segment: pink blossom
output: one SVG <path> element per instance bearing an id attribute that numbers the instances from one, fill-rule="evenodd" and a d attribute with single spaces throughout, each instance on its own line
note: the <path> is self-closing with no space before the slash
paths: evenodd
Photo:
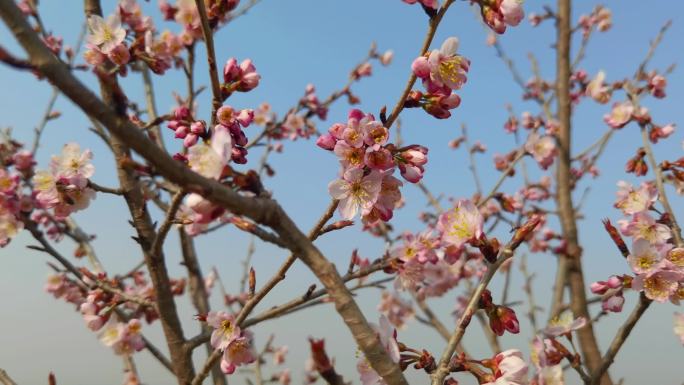
<path id="1" fill-rule="evenodd" d="M 387 66 L 391 64 L 394 54 L 395 53 L 391 50 L 386 50 L 381 56 L 380 54 L 379 60 L 382 65 Z"/>
<path id="2" fill-rule="evenodd" d="M 684 272 L 684 248 L 676 247 L 669 250 L 666 255 L 667 260 L 673 269 L 677 269 Z"/>
<path id="3" fill-rule="evenodd" d="M 211 146 L 204 143 L 198 143 L 189 148 L 188 153 L 188 163 L 191 169 L 199 174 L 211 179 L 219 179 L 226 163 L 226 158 L 231 152 L 229 151 L 231 142 L 229 134 L 226 129 L 219 129 L 215 131 L 215 136 Z M 221 154 L 217 151 L 221 151 Z"/>
<path id="4" fill-rule="evenodd" d="M 126 323 L 118 323 L 112 324 L 104 329 L 101 335 L 100 340 L 107 346 L 112 347 L 115 353 L 119 355 L 129 355 L 144 348 L 145 344 L 140 333 L 142 325 L 138 319 L 132 319 Z"/>
<path id="5" fill-rule="evenodd" d="M 659 98 L 663 98 L 666 96 L 665 92 L 665 88 L 667 85 L 667 79 L 663 76 L 659 74 L 652 74 L 648 80 L 648 85 L 649 91 L 654 97 Z"/>
<path id="6" fill-rule="evenodd" d="M 83 302 L 80 307 L 80 311 L 88 328 L 93 331 L 99 331 L 104 325 L 107 319 L 107 318 L 98 315 L 99 308 L 92 302 Z"/>
<path id="7" fill-rule="evenodd" d="M 364 223 L 372 223 L 378 221 L 376 220 L 388 221 L 393 217 L 393 210 L 401 206 L 402 202 L 402 196 L 399 188 L 402 186 L 402 182 L 391 175 L 389 171 L 381 173 L 383 174 L 380 191 L 377 200 L 371 209 L 364 217 Z"/>
<path id="8" fill-rule="evenodd" d="M 346 141 L 339 140 L 341 141 L 337 141 L 333 150 L 336 155 L 340 158 L 340 162 L 344 168 L 349 169 L 354 168 L 358 168 L 363 166 L 365 158 L 365 152 L 362 148 L 350 146 Z"/>
<path id="9" fill-rule="evenodd" d="M 625 215 L 632 215 L 649 209 L 657 199 L 657 190 L 654 184 L 646 182 L 642 183 L 640 187 L 636 189 L 630 184 L 624 181 L 619 181 L 617 184 L 619 188 L 617 195 L 617 200 L 615 204 L 615 207 L 620 209 Z"/>
<path id="10" fill-rule="evenodd" d="M 364 216 L 373 206 L 378 198 L 381 187 L 382 176 L 378 171 L 373 171 L 365 177 L 362 169 L 355 168 L 347 170 L 344 174 L 342 178 L 331 182 L 328 187 L 329 192 L 332 197 L 340 201 L 339 206 L 339 211 L 343 218 L 348 220 L 353 218 L 360 209 Z"/>
<path id="11" fill-rule="evenodd" d="M 463 199 L 458 201 L 456 207 L 440 216 L 438 224 L 438 228 L 442 235 L 442 241 L 449 245 L 459 248 L 466 243 L 479 238 L 482 234 L 483 218 L 478 209 L 470 200 Z"/>
<path id="12" fill-rule="evenodd" d="M 50 166 L 51 173 L 58 178 L 66 178 L 70 184 L 83 185 L 87 179 L 93 176 L 95 169 L 91 162 L 93 156 L 91 150 L 80 151 L 80 146 L 76 143 L 67 143 L 62 149 L 60 156 L 52 156 Z"/>
<path id="13" fill-rule="evenodd" d="M 251 335 L 246 330 L 243 335 L 232 340 L 224 350 L 220 366 L 222 371 L 227 374 L 232 374 L 238 366 L 254 362 L 258 358 L 251 343 Z"/>
<path id="14" fill-rule="evenodd" d="M 497 355 L 492 358 L 493 363 L 496 367 L 494 381 L 487 382 L 482 385 L 520 385 L 527 384 L 527 379 L 528 365 L 524 360 L 521 352 L 516 349 L 510 349 L 497 354 Z"/>
<path id="15" fill-rule="evenodd" d="M 15 153 L 12 157 L 12 159 L 15 169 L 19 171 L 25 171 L 31 169 L 36 163 L 31 152 L 27 150 L 22 150 Z"/>
<path id="16" fill-rule="evenodd" d="M 586 90 L 586 94 L 597 102 L 601 104 L 606 104 L 610 100 L 612 91 L 605 83 L 605 74 L 603 71 L 599 71 L 596 76 L 587 86 Z"/>
<path id="17" fill-rule="evenodd" d="M 633 242 L 631 254 L 627 258 L 627 260 L 634 272 L 638 274 L 645 274 L 655 270 L 663 269 L 663 265 L 661 262 L 665 259 L 665 255 L 667 254 L 669 247 L 665 247 L 655 248 L 647 239 L 638 239 Z"/>
<path id="18" fill-rule="evenodd" d="M 5 210 L 0 204 L 0 247 L 6 246 L 10 241 L 13 238 L 17 235 L 19 231 L 23 229 L 24 224 L 13 214 Z"/>
<path id="19" fill-rule="evenodd" d="M 366 148 L 366 152 L 364 156 L 364 163 L 368 168 L 380 171 L 384 171 L 386 170 L 393 169 L 395 165 L 393 156 L 391 152 L 386 148 L 382 147 L 379 145 L 375 145 Z"/>
<path id="20" fill-rule="evenodd" d="M 89 32 L 88 39 L 89 43 L 99 47 L 104 54 L 109 54 L 115 47 L 123 42 L 126 36 L 126 31 L 121 25 L 121 21 L 119 15 L 116 13 L 109 16 L 106 21 L 101 17 L 97 15 L 93 15 L 89 16 L 88 21 Z"/>
<path id="21" fill-rule="evenodd" d="M 461 102 L 461 97 L 454 93 L 447 95 L 439 93 L 436 94 L 430 94 L 425 97 L 425 101 L 423 108 L 426 112 L 438 119 L 448 119 L 451 115 L 450 110 L 457 108 Z"/>
<path id="22" fill-rule="evenodd" d="M 386 144 L 389 137 L 389 132 L 387 128 L 380 122 L 376 121 L 370 121 L 364 122 L 363 120 L 359 123 L 366 123 L 360 126 L 364 133 L 363 139 L 364 143 L 369 146 L 380 145 Z"/>
<path id="23" fill-rule="evenodd" d="M 566 310 L 559 316 L 550 321 L 548 327 L 544 330 L 544 334 L 549 337 L 555 337 L 568 334 L 585 326 L 587 322 L 584 317 L 580 317 L 574 318 L 572 311 Z"/>
<path id="24" fill-rule="evenodd" d="M 239 67 L 235 58 L 231 58 L 226 63 L 224 67 L 224 83 L 235 83 L 235 90 L 242 92 L 247 92 L 257 87 L 260 81 L 261 77 L 256 71 L 256 69 L 251 59 L 246 59 L 241 62 Z"/>
<path id="25" fill-rule="evenodd" d="M 624 295 L 622 290 L 620 290 L 611 295 L 602 297 L 602 310 L 605 312 L 613 312 L 618 313 L 622 311 L 625 301 Z"/>
<path id="26" fill-rule="evenodd" d="M 604 115 L 604 120 L 611 128 L 618 129 L 623 127 L 631 121 L 634 110 L 634 105 L 630 102 L 627 101 L 623 102 L 614 104 L 610 114 Z"/>
<path id="27" fill-rule="evenodd" d="M 665 139 L 674 133 L 676 125 L 672 123 L 664 126 L 660 126 L 654 125 L 651 128 L 649 132 L 649 138 L 651 142 L 656 143 L 661 139 Z"/>
<path id="28" fill-rule="evenodd" d="M 665 270 L 653 270 L 648 273 L 637 275 L 632 282 L 632 289 L 639 291 L 643 291 L 648 298 L 661 303 L 665 302 L 668 298 L 676 293 L 679 286 L 678 282 L 684 279 L 684 274 L 680 272 Z"/>
<path id="29" fill-rule="evenodd" d="M 503 0 L 500 5 L 500 10 L 503 15 L 504 21 L 507 24 L 511 26 L 517 26 L 524 17 L 524 11 L 522 7 L 523 0 Z"/>
<path id="30" fill-rule="evenodd" d="M 654 218 L 650 216 L 647 212 L 637 212 L 632 218 L 630 222 L 620 221 L 621 230 L 624 235 L 633 237 L 635 239 L 633 240 L 644 239 L 655 245 L 664 244 L 667 240 L 671 238 L 671 231 L 669 227 L 663 224 L 657 223 Z"/>
<path id="31" fill-rule="evenodd" d="M 176 3 L 175 21 L 183 26 L 187 29 L 191 30 L 200 28 L 200 20 L 199 13 L 196 6 L 195 2 L 192 0 L 178 0 Z"/>
<path id="32" fill-rule="evenodd" d="M 335 137 L 329 133 L 326 133 L 319 136 L 316 141 L 316 145 L 321 148 L 326 150 L 333 151 L 337 142 L 337 141 Z"/>
<path id="33" fill-rule="evenodd" d="M 609 30 L 612 26 L 612 13 L 609 9 L 600 5 L 595 8 L 595 21 L 597 24 L 597 29 L 602 32 Z"/>
<path id="34" fill-rule="evenodd" d="M 525 145 L 525 150 L 533 156 L 534 158 L 545 171 L 553 162 L 557 152 L 555 141 L 550 135 L 540 136 L 536 133 L 531 133 Z"/>
<path id="35" fill-rule="evenodd" d="M 241 329 L 235 323 L 234 317 L 226 312 L 221 311 L 219 312 L 210 312 L 207 316 L 206 320 L 208 325 L 214 328 L 211 337 L 211 345 L 216 349 L 224 350 L 230 343 L 241 335 Z"/>
<path id="36" fill-rule="evenodd" d="M 113 48 L 108 54 L 108 58 L 115 64 L 119 66 L 123 66 L 128 63 L 131 57 L 129 50 L 127 46 L 123 44 L 119 44 Z"/>
<path id="37" fill-rule="evenodd" d="M 260 104 L 254 112 L 254 122 L 260 126 L 264 126 L 268 124 L 273 122 L 275 118 L 275 115 L 271 108 L 270 104 L 266 102 Z"/>
<path id="38" fill-rule="evenodd" d="M 619 277 L 615 276 L 611 276 L 607 281 L 598 281 L 591 284 L 590 288 L 592 293 L 602 295 L 609 291 L 611 289 L 616 289 L 622 287 L 622 281 Z"/>
<path id="39" fill-rule="evenodd" d="M 428 57 L 427 61 L 430 71 L 430 77 L 426 88 L 431 93 L 435 90 L 444 87 L 454 90 L 459 90 L 467 80 L 466 75 L 468 71 L 470 63 L 468 59 L 456 54 L 459 43 L 458 37 L 450 37 L 445 40 L 439 50 L 432 50 Z"/>

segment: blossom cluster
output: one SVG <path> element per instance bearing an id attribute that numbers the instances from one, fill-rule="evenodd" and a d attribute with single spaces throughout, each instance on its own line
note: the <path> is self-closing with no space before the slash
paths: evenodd
<path id="1" fill-rule="evenodd" d="M 677 304 L 684 296 L 684 249 L 671 243 L 672 233 L 669 216 L 663 215 L 655 219 L 651 214 L 658 196 L 655 185 L 650 182 L 644 182 L 637 188 L 626 182 L 620 182 L 615 206 L 630 218 L 618 221 L 619 232 L 623 235 L 631 238 L 632 242 L 631 252 L 609 220 L 605 222 L 606 228 L 613 239 L 623 252 L 627 254 L 627 261 L 634 275 L 612 276 L 606 281 L 600 281 L 592 284 L 592 291 L 603 296 L 603 308 L 608 311 L 621 311 L 623 302 L 622 294 L 623 288 L 630 288 L 644 293 L 649 299 L 660 302 L 670 301 Z"/>
<path id="2" fill-rule="evenodd" d="M 450 110 L 459 106 L 461 101 L 460 97 L 452 92 L 461 88 L 467 80 L 466 75 L 470 66 L 470 60 L 460 55 L 456 54 L 459 43 L 458 38 L 451 37 L 446 39 L 439 50 L 433 50 L 415 59 L 412 64 L 412 70 L 416 77 L 421 79 L 426 92 L 411 91 L 405 102 L 406 108 L 420 107 L 433 116 L 439 119 L 445 119 L 451 116 Z"/>
<path id="3" fill-rule="evenodd" d="M 424 166 L 427 162 L 427 148 L 417 145 L 412 145 L 399 148 L 389 142 L 389 130 L 371 114 L 365 114 L 359 110 L 350 110 L 347 124 L 337 123 L 330 127 L 328 132 L 318 138 L 317 145 L 326 150 L 334 152 L 341 164 L 340 178 L 330 183 L 328 187 L 331 196 L 339 201 L 339 211 L 344 219 L 352 219 L 360 211 L 365 222 L 374 223 L 380 220 L 387 221 L 392 218 L 394 209 L 400 206 L 402 197 L 399 188 L 403 183 L 392 175 L 397 167 L 404 179 L 412 183 L 421 181 L 424 171 Z"/>
<path id="4" fill-rule="evenodd" d="M 56 218 L 64 218 L 76 211 L 82 210 L 88 207 L 91 200 L 95 198 L 95 191 L 88 184 L 88 179 L 94 175 L 95 169 L 91 162 L 92 154 L 90 150 L 81 151 L 80 146 L 76 143 L 67 143 L 59 156 L 53 156 L 48 170 L 38 170 L 32 178 L 37 206 L 46 209 L 52 209 Z"/>
<path id="5" fill-rule="evenodd" d="M 182 65 L 180 55 L 183 49 L 191 46 L 198 40 L 203 38 L 201 22 L 195 0 L 177 0 L 173 5 L 164 0 L 158 3 L 165 20 L 173 20 L 183 28 L 177 35 L 168 30 L 158 32 L 151 17 L 143 14 L 140 6 L 136 0 L 120 0 L 114 13 L 104 18 L 98 15 L 90 15 L 88 19 L 89 32 L 87 49 L 84 55 L 87 62 L 99 71 L 103 65 L 113 65 L 122 76 L 127 73 L 126 64 L 138 61 L 144 63 L 155 73 L 162 74 L 173 66 L 178 67 Z M 204 0 L 210 25 L 217 26 L 229 19 L 230 12 L 238 6 L 240 0 L 226 0 L 216 1 Z"/>
<path id="6" fill-rule="evenodd" d="M 22 179 L 32 175 L 34 163 L 32 154 L 28 151 L 22 150 L 19 144 L 0 136 L 0 247 L 6 246 L 17 233 L 23 229 L 24 225 L 20 218 L 22 214 L 28 214 L 33 209 L 34 203 L 34 199 L 31 194 L 24 193 L 21 184 Z"/>
<path id="7" fill-rule="evenodd" d="M 122 76 L 127 73 L 126 65 L 135 61 L 143 62 L 155 73 L 162 74 L 171 67 L 179 65 L 179 56 L 183 48 L 187 45 L 192 44 L 192 40 L 182 34 L 178 36 L 167 30 L 158 33 L 151 17 L 143 15 L 140 5 L 134 0 L 120 0 L 115 12 L 105 18 L 98 15 L 91 15 L 88 19 L 88 27 L 89 31 L 87 49 L 84 54 L 87 63 L 95 67 L 96 71 L 104 72 L 102 65 L 113 65 Z"/>
<path id="8" fill-rule="evenodd" d="M 223 353 L 220 366 L 222 371 L 227 374 L 235 373 L 236 367 L 254 362 L 257 358 L 252 345 L 252 336 L 251 332 L 242 329 L 236 324 L 233 316 L 226 312 L 218 311 L 220 312 L 211 312 L 206 315 L 205 322 L 214 329 L 210 340 L 212 347 L 219 350 Z"/>
<path id="9" fill-rule="evenodd" d="M 159 316 L 155 309 L 149 306 L 143 306 L 127 301 L 119 294 L 100 288 L 103 284 L 113 288 L 117 284 L 122 286 L 121 292 L 130 298 L 150 301 L 154 300 L 154 290 L 151 284 L 143 277 L 143 272 L 134 272 L 130 285 L 126 280 L 116 280 L 108 279 L 104 273 L 95 274 L 82 268 L 81 283 L 70 278 L 64 273 L 58 273 L 50 275 L 44 287 L 45 291 L 53 295 L 75 305 L 81 314 L 87 328 L 94 332 L 98 332 L 101 342 L 105 345 L 112 348 L 115 353 L 121 355 L 129 355 L 140 350 L 145 347 L 141 332 L 142 324 L 140 319 L 144 318 L 147 323 L 153 323 Z M 172 290 L 173 295 L 180 295 L 184 292 L 185 280 L 171 280 Z M 125 313 L 113 313 L 118 305 L 121 311 L 125 310 L 129 321 L 124 321 L 120 315 Z"/>

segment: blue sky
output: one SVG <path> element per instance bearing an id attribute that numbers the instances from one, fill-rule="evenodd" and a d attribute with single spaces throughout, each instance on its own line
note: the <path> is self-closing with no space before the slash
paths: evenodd
<path id="1" fill-rule="evenodd" d="M 427 19 L 420 9 L 395 0 L 292 1 L 264 0 L 247 14 L 222 30 L 215 39 L 219 63 L 230 57 L 252 58 L 263 80 L 255 91 L 232 98 L 230 103 L 237 108 L 253 108 L 267 100 L 280 115 L 298 101 L 308 83 L 314 83 L 321 98 L 345 84 L 349 70 L 364 56 L 373 40 L 381 50 L 394 49 L 395 59 L 389 68 L 374 66 L 374 76 L 352 86 L 362 101 L 359 108 L 376 114 L 383 105 L 394 106 L 425 34 Z M 41 383 L 50 369 L 56 372 L 60 383 L 119 383 L 121 364 L 82 324 L 81 318 L 69 305 L 54 300 L 41 289 L 48 272 L 47 257 L 24 247 L 32 242 L 25 234 L 0 252 L 4 267 L 0 273 L 0 304 L 5 312 L 0 318 L 0 365 L 20 383 Z M 537 113 L 535 104 L 521 101 L 520 90 L 492 48 L 485 45 L 486 33 L 470 3 L 461 0 L 451 7 L 435 39 L 434 48 L 450 35 L 461 38 L 460 52 L 472 60 L 468 83 L 459 92 L 463 101 L 450 120 L 438 121 L 419 110 L 408 110 L 401 116 L 404 141 L 430 147 L 430 157 L 424 182 L 436 193 L 456 197 L 470 196 L 474 189 L 465 154 L 448 149 L 447 142 L 460 135 L 460 124 L 468 124 L 471 139 L 486 142 L 488 153 L 476 155 L 484 189 L 489 189 L 499 177 L 491 162 L 493 154 L 511 151 L 515 141 L 502 130 L 509 102 L 517 113 L 527 110 Z M 684 3 L 672 1 L 647 2 L 629 0 L 606 2 L 614 16 L 614 28 L 592 38 L 583 67 L 590 75 L 604 69 L 610 81 L 630 76 L 645 55 L 649 42 L 667 19 L 684 12 Z M 599 164 L 602 175 L 592 183 L 579 226 L 588 283 L 629 270 L 601 228 L 601 217 L 620 218 L 612 204 L 617 180 L 637 181 L 622 172 L 625 162 L 640 144 L 637 127 L 628 126 L 615 136 Z M 312 141 L 285 142 L 285 154 L 273 154 L 270 162 L 278 174 L 265 183 L 302 229 L 308 229 L 328 204 L 327 183 L 337 175 L 335 157 L 316 148 Z M 612 370 L 614 378 L 626 377 L 628 383 L 680 384 L 684 371 L 681 367 L 684 351 L 671 330 L 674 305 L 655 305 L 651 308 L 621 352 Z M 291 350 L 288 363 L 298 384 L 307 353 L 306 336 L 326 337 L 331 354 L 347 378 L 358 381 L 354 367 L 355 347 L 346 329 L 329 306 L 261 325 L 255 329 L 258 347 L 274 332 L 277 344 L 288 344 Z M 140 258 L 121 201 L 100 194 L 91 209 L 75 217 L 89 233 L 98 234 L 95 243 L 102 261 L 114 273 L 130 269 Z M 2 126 L 11 126 L 20 140 L 29 141 L 51 92 L 48 83 L 36 81 L 33 75 L 0 67 Z M 95 152 L 96 183 L 114 185 L 113 160 L 97 137 L 86 130 L 90 122 L 61 96 L 56 107 L 64 116 L 48 125 L 37 159 L 43 168 L 65 142 L 76 141 Z M 526 79 L 531 76 L 527 53 L 535 53 L 544 76 L 554 76 L 553 26 L 548 22 L 535 29 L 526 24 L 510 30 L 499 39 Z M 236 289 L 249 237 L 233 229 L 225 229 L 197 242 L 204 267 L 217 266 L 230 289 Z M 338 266 L 345 266 L 353 248 L 359 248 L 361 256 L 380 257 L 384 244 L 359 231 L 358 226 L 322 238 L 317 244 Z M 40 11 L 48 28 L 63 36 L 66 44 L 74 43 L 83 19 L 80 2 L 43 0 Z M 684 95 L 684 76 L 677 70 L 668 78 L 667 99 L 644 101 L 658 123 L 680 122 Z M 609 107 L 583 103 L 574 114 L 575 150 L 584 149 L 607 129 L 601 118 Z M 676 18 L 649 68 L 663 69 L 682 60 L 684 23 Z M 556 263 L 551 255 L 531 255 L 528 267 L 536 273 L 537 302 L 546 308 Z M 421 230 L 416 216 L 426 205 L 419 190 L 407 184 L 402 190 L 408 203 L 391 222 L 398 230 Z M 304 292 L 314 279 L 304 266 L 296 265 L 281 288 L 261 306 L 261 310 Z M 158 111 L 167 113 L 173 105 L 172 91 L 185 92 L 185 80 L 179 71 L 155 80 Z M 399 334 L 402 341 L 440 353 L 444 345 L 435 333 L 415 323 Z M 269 245 L 259 244 L 253 260 L 261 283 L 288 254 Z M 143 353 L 137 358 L 143 381 L 149 384 L 169 383 L 164 369 Z M 604 349 L 633 303 L 630 297 L 623 313 L 605 318 L 596 330 Z M 676 131 L 674 138 L 655 146 L 657 159 L 681 157 L 682 134 Z M 475 356 L 490 354 L 479 331 L 475 327 L 466 338 L 466 346 Z M 122 82 L 130 98 L 143 104 L 140 74 L 132 73 Z M 431 304 L 450 327 L 455 291 Z M 175 234 L 166 247 L 172 275 L 183 275 Z M 320 129 L 345 118 L 349 107 L 343 102 L 333 105 L 327 121 L 317 124 Z M 370 319 L 375 319 L 379 292 L 374 291 L 359 299 Z M 187 298 L 179 300 L 188 337 L 196 330 Z M 529 333 L 503 337 L 503 348 L 519 347 L 526 350 Z M 0 42 L 14 53 L 21 52 L 4 26 L 0 26 Z M 574 19 L 592 9 L 596 1 L 575 1 Z M 205 62 L 197 61 L 196 84 L 208 84 Z M 522 300 L 522 277 L 513 277 L 514 299 Z M 546 2 L 526 1 L 526 12 L 539 12 Z M 161 334 L 156 325 L 144 329 L 162 347 Z M 200 112 L 207 119 L 208 92 L 200 97 Z M 520 185 L 510 180 L 502 187 L 510 193 Z M 493 283 L 493 292 L 500 293 L 501 276 Z M 72 246 L 64 242 L 59 248 L 70 255 Z M 80 75 L 94 89 L 93 76 Z M 154 1 L 143 8 L 156 14 Z M 681 212 L 682 204 L 674 197 L 675 210 Z M 159 28 L 177 28 L 172 24 L 158 23 Z M 258 129 L 252 126 L 245 134 L 254 136 Z M 110 12 L 115 1 L 103 1 Z M 254 163 L 260 154 L 256 151 L 249 156 Z M 575 197 L 588 185 L 584 181 Z M 197 57 L 205 55 L 200 45 Z"/>

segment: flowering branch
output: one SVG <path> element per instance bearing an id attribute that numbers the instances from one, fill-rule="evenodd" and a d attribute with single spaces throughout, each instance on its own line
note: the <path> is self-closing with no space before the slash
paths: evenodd
<path id="1" fill-rule="evenodd" d="M 209 70 L 209 75 L 211 82 L 213 98 L 212 101 L 212 128 L 216 123 L 216 111 L 221 107 L 223 99 L 218 74 L 215 50 L 214 49 L 213 33 L 209 23 L 204 0 L 195 0 L 195 2 L 201 21 L 203 35 L 207 51 L 207 58 Z"/>
<path id="2" fill-rule="evenodd" d="M 444 3 L 434 16 L 429 19 L 429 25 L 427 33 L 420 51 L 420 55 L 424 55 L 428 50 L 436 33 L 438 27 L 443 17 L 446 13 L 448 9 L 455 0 L 445 0 Z M 405 87 L 399 99 L 384 124 L 389 129 L 397 119 L 404 108 L 406 100 L 414 85 L 417 79 L 416 74 L 412 71 Z"/>
<path id="3" fill-rule="evenodd" d="M 431 381 L 432 385 L 442 385 L 446 376 L 449 374 L 450 361 L 468 326 L 473 316 L 478 309 L 480 300 L 489 283 L 496 273 L 499 268 L 509 259 L 513 257 L 515 251 L 522 241 L 536 226 L 539 222 L 539 218 L 533 218 L 520 228 L 516 232 L 512 239 L 504 246 L 499 251 L 495 261 L 487 266 L 487 270 L 471 295 L 467 305 L 464 310 L 457 324 L 456 329 L 452 332 L 447 345 L 439 361 L 437 368 L 431 375 Z"/>

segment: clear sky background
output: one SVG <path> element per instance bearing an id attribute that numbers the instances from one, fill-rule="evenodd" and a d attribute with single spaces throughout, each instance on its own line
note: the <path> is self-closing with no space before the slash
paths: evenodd
<path id="1" fill-rule="evenodd" d="M 425 34 L 427 19 L 420 9 L 395 0 L 316 1 L 312 0 L 264 0 L 246 15 L 220 31 L 216 41 L 218 60 L 252 58 L 263 80 L 255 91 L 230 98 L 230 104 L 239 108 L 255 108 L 265 100 L 281 115 L 300 98 L 308 82 L 316 85 L 320 99 L 345 84 L 349 70 L 364 56 L 373 40 L 381 50 L 394 49 L 396 58 L 389 68 L 374 66 L 374 76 L 352 87 L 361 99 L 360 109 L 377 113 L 383 105 L 394 106 Z M 25 248 L 32 240 L 23 234 L 0 252 L 0 364 L 21 384 L 44 384 L 49 371 L 54 371 L 60 384 L 120 384 L 122 364 L 86 327 L 72 306 L 53 299 L 41 289 L 49 272 L 47 256 Z M 467 123 L 472 140 L 480 140 L 488 146 L 487 154 L 477 155 L 482 182 L 487 191 L 498 178 L 491 156 L 512 150 L 515 140 L 501 128 L 507 117 L 506 104 L 511 103 L 516 112 L 537 111 L 535 104 L 521 101 L 520 90 L 493 49 L 484 44 L 487 34 L 469 2 L 459 1 L 448 12 L 432 45 L 437 48 L 447 36 L 460 37 L 460 52 L 472 60 L 468 83 L 459 93 L 464 100 L 451 119 L 439 122 L 419 110 L 406 110 L 401 116 L 405 143 L 420 143 L 431 149 L 424 183 L 437 194 L 467 198 L 475 191 L 463 151 L 454 152 L 447 147 L 448 141 L 460 135 L 460 124 Z M 649 42 L 668 18 L 675 20 L 649 67 L 662 69 L 683 60 L 684 3 L 672 0 L 650 1 L 625 0 L 606 2 L 614 16 L 614 28 L 593 38 L 582 66 L 591 75 L 604 68 L 610 81 L 631 76 L 647 51 Z M 629 271 L 602 228 L 601 218 L 620 219 L 620 213 L 612 208 L 617 180 L 637 181 L 623 172 L 624 164 L 639 145 L 638 128 L 631 124 L 614 137 L 598 165 L 603 174 L 592 182 L 579 225 L 587 283 Z M 278 174 L 265 182 L 302 229 L 308 229 L 328 204 L 327 184 L 338 172 L 337 160 L 310 141 L 285 142 L 285 153 L 272 155 L 271 164 Z M 614 379 L 626 378 L 625 384 L 682 384 L 684 350 L 672 331 L 672 313 L 678 309 L 670 304 L 653 304 L 630 337 L 611 370 Z M 326 337 L 329 352 L 346 378 L 359 383 L 354 367 L 356 348 L 347 330 L 331 306 L 327 305 L 282 319 L 263 323 L 254 329 L 259 348 L 273 332 L 276 344 L 290 346 L 288 362 L 295 384 L 300 383 L 308 348 L 306 337 Z M 90 209 L 74 216 L 87 232 L 96 234 L 95 247 L 111 274 L 127 271 L 141 259 L 122 201 L 100 194 Z M 17 138 L 29 142 L 51 92 L 48 83 L 36 81 L 33 75 L 0 67 L 0 125 L 13 127 Z M 45 168 L 51 154 L 57 153 L 65 142 L 76 141 L 95 152 L 96 183 L 114 185 L 113 159 L 99 139 L 87 130 L 89 121 L 62 96 L 55 106 L 64 116 L 48 125 L 38 156 L 39 166 Z M 531 73 L 527 54 L 532 51 L 539 60 L 543 75 L 552 78 L 555 71 L 553 43 L 555 32 L 550 22 L 533 29 L 525 21 L 521 27 L 511 28 L 499 39 L 526 79 Z M 231 227 L 197 241 L 203 267 L 217 266 L 229 289 L 236 292 L 249 237 Z M 322 238 L 317 243 L 329 258 L 345 269 L 353 247 L 364 257 L 379 258 L 384 243 L 360 232 L 358 225 Z M 81 1 L 43 0 L 40 12 L 48 28 L 63 36 L 66 44 L 73 44 L 83 21 Z M 677 70 L 668 78 L 667 99 L 644 101 L 658 123 L 681 122 L 684 96 L 684 76 Z M 574 115 L 575 150 L 582 150 L 606 131 L 602 116 L 610 108 L 583 102 Z M 262 310 L 301 294 L 316 279 L 299 263 L 290 272 L 286 281 L 258 308 Z M 556 264 L 552 255 L 536 254 L 529 257 L 530 269 L 538 274 L 534 284 L 537 303 L 547 308 Z M 402 190 L 408 203 L 391 222 L 399 230 L 420 230 L 417 214 L 425 208 L 425 198 L 409 183 Z M 445 345 L 436 333 L 412 321 L 408 329 L 399 333 L 399 339 L 414 347 L 424 347 L 439 355 Z M 183 74 L 172 70 L 168 76 L 155 77 L 158 110 L 164 114 L 173 107 L 172 91 L 186 92 Z M 260 243 L 253 258 L 259 285 L 274 272 L 288 253 Z M 173 382 L 165 370 L 144 352 L 135 356 L 143 382 L 153 385 Z M 595 331 L 604 350 L 633 306 L 634 293 L 629 293 L 624 312 L 604 318 Z M 522 307 L 517 309 L 523 330 L 519 336 L 506 335 L 500 340 L 504 348 L 521 348 L 528 357 L 529 326 Z M 430 303 L 450 329 L 455 324 L 451 314 L 458 291 L 453 291 L 443 298 Z M 675 138 L 655 145 L 657 159 L 681 157 L 682 134 L 677 130 Z M 491 354 L 477 326 L 465 337 L 465 345 L 472 354 L 483 357 Z M 175 233 L 165 246 L 172 276 L 184 276 Z M 130 98 L 143 105 L 140 73 L 130 73 L 123 83 Z M 187 297 L 178 300 L 187 337 L 198 331 Z M 376 320 L 379 291 L 367 291 L 360 301 L 369 319 Z M 343 102 L 333 105 L 328 121 L 318 124 L 323 131 L 333 122 L 344 121 L 349 107 Z M 18 55 L 21 51 L 3 24 L 0 28 L 0 43 Z M 597 1 L 575 1 L 574 20 L 594 7 Z M 515 273 L 511 300 L 524 300 L 521 275 Z M 165 349 L 159 325 L 144 328 L 145 334 Z M 205 62 L 198 60 L 196 84 L 208 84 Z M 527 0 L 526 12 L 539 12 L 547 2 Z M 208 92 L 200 97 L 202 118 L 208 119 Z M 407 375 L 417 383 L 424 383 L 424 375 L 409 368 Z M 511 193 L 520 184 L 509 180 L 502 188 Z M 142 3 L 147 12 L 158 16 L 155 4 Z M 74 247 L 65 241 L 59 249 L 70 255 Z M 503 277 L 496 278 L 492 290 L 498 294 Z M 80 75 L 95 90 L 91 74 Z M 176 25 L 158 22 L 157 27 L 178 29 Z M 258 150 L 248 156 L 252 164 L 258 160 Z M 116 2 L 102 1 L 109 13 Z M 257 126 L 246 130 L 248 137 L 257 134 Z M 576 193 L 576 200 L 588 184 L 584 181 Z M 674 197 L 676 211 L 681 212 L 682 204 Z M 198 58 L 205 57 L 200 44 Z M 567 383 L 577 383 L 571 374 Z"/>

